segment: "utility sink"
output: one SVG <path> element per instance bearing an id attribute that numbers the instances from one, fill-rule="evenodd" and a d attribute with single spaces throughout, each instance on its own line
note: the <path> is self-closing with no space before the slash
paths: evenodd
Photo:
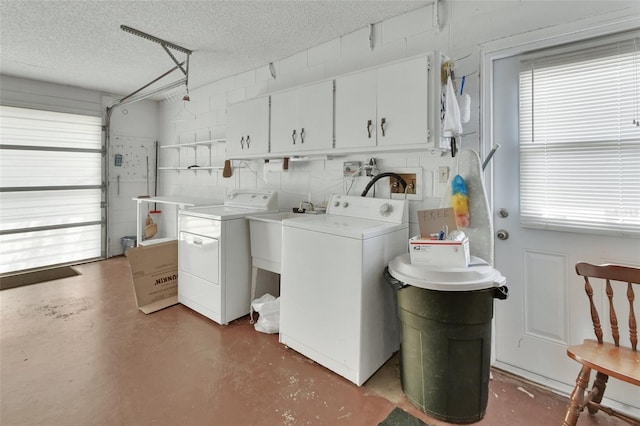
<path id="1" fill-rule="evenodd" d="M 255 267 L 280 274 L 281 270 L 282 236 L 282 220 L 303 216 L 303 213 L 283 212 L 278 213 L 264 214 L 253 216 L 248 216 L 250 227 L 251 254 L 253 267 Z"/>

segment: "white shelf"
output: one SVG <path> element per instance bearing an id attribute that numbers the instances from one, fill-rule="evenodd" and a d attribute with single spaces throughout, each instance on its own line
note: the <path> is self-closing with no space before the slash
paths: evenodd
<path id="1" fill-rule="evenodd" d="M 189 170 L 193 171 L 204 170 L 211 172 L 213 170 L 222 170 L 223 166 L 217 166 L 205 165 L 197 167 L 190 167 L 187 165 L 180 165 L 186 163 L 185 158 L 181 158 L 181 150 L 192 148 L 194 151 L 193 157 L 187 162 L 193 164 L 200 164 L 198 163 L 212 164 L 213 160 L 212 156 L 213 152 L 212 147 L 213 145 L 227 142 L 223 137 L 218 139 L 214 139 L 169 145 L 160 146 L 161 149 L 165 149 L 176 150 L 177 161 L 172 161 L 175 165 L 176 163 L 180 166 L 159 166 L 157 170 L 171 170 L 176 171 Z M 196 149 L 201 146 L 210 148 L 208 158 L 198 160 L 198 155 L 199 151 Z"/>
<path id="2" fill-rule="evenodd" d="M 198 146 L 209 146 L 220 143 L 226 143 L 226 139 L 220 138 L 222 139 L 214 139 L 194 142 L 160 146 L 160 149 L 171 149 L 190 148 L 188 147 L 195 148 Z"/>
<path id="3" fill-rule="evenodd" d="M 186 167 L 158 167 L 158 170 L 164 170 L 183 171 L 181 170 L 190 171 L 203 171 L 222 170 L 225 168 L 222 166 L 204 166 L 200 167 L 190 167 L 192 168 Z"/>
<path id="4" fill-rule="evenodd" d="M 177 239 L 178 233 L 177 210 L 189 207 L 221 204 L 220 200 L 202 199 L 202 198 L 178 196 L 139 196 L 131 199 L 137 202 L 136 215 L 137 219 L 136 232 L 136 240 L 138 246 L 156 244 Z M 175 210 L 175 222 L 172 224 L 165 222 L 166 231 L 168 236 L 166 237 L 143 240 L 143 232 L 144 228 L 143 224 L 144 218 L 143 212 L 141 208 L 142 203 L 154 203 L 172 206 Z"/>
<path id="5" fill-rule="evenodd" d="M 178 239 L 174 237 L 168 237 L 166 238 L 158 238 L 150 239 L 142 241 L 137 245 L 142 246 L 148 246 L 156 244 L 159 244 L 172 241 L 176 241 Z"/>

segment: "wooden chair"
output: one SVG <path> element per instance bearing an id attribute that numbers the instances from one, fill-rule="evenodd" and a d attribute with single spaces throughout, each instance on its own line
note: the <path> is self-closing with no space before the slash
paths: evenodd
<path id="1" fill-rule="evenodd" d="M 597 340 L 586 339 L 582 344 L 568 347 L 567 355 L 582 365 L 575 387 L 570 397 L 570 402 L 562 426 L 574 426 L 585 406 L 591 415 L 600 410 L 634 424 L 638 424 L 638 420 L 633 421 L 610 408 L 601 405 L 608 378 L 611 377 L 640 387 L 640 353 L 637 349 L 638 342 L 636 316 L 634 310 L 634 288 L 640 288 L 640 268 L 608 264 L 599 266 L 579 261 L 575 266 L 577 274 L 585 278 L 585 290 L 589 300 L 592 321 Z M 613 290 L 612 281 L 626 283 L 626 295 L 629 305 L 629 316 L 628 320 L 630 343 L 631 348 L 619 346 L 620 337 L 617 317 L 613 302 Z M 606 285 L 606 292 L 609 302 L 609 314 L 613 343 L 604 342 L 599 315 L 593 300 L 593 289 L 589 280 L 594 278 L 603 279 Z M 591 391 L 586 392 L 592 369 L 597 372 Z"/>

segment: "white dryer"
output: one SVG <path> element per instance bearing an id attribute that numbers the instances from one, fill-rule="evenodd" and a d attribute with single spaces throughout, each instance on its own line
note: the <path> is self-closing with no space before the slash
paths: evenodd
<path id="1" fill-rule="evenodd" d="M 224 205 L 188 208 L 179 212 L 179 225 L 178 267 L 179 269 L 178 302 L 202 314 L 220 324 L 227 324 L 231 321 L 249 313 L 251 281 L 251 260 L 248 216 L 278 211 L 277 193 L 272 191 L 248 190 L 236 190 L 227 195 Z"/>
<path id="2" fill-rule="evenodd" d="M 283 238 L 280 309 L 280 342 L 286 345 L 358 385 L 362 384 L 399 349 L 399 328 L 394 295 L 383 274 L 385 268 L 393 258 L 408 251 L 408 208 L 407 201 L 337 195 L 332 195 L 325 215 L 307 215 L 283 221 Z"/>

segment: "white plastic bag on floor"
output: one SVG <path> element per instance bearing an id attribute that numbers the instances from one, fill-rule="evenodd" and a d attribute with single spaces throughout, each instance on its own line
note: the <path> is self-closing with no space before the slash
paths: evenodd
<path id="1" fill-rule="evenodd" d="M 257 331 L 269 334 L 279 333 L 280 304 L 280 300 L 269 294 L 266 294 L 254 300 L 251 305 L 251 310 L 259 313 L 259 317 L 254 326 Z"/>

